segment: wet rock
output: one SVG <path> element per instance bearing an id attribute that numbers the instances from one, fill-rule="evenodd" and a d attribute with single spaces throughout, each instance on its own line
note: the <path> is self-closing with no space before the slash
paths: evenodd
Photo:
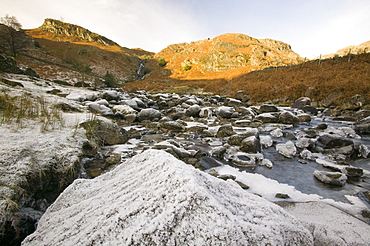
<path id="1" fill-rule="evenodd" d="M 255 167 L 256 163 L 256 162 L 255 158 L 251 157 L 247 155 L 239 154 L 237 154 L 233 156 L 232 160 L 231 160 L 233 164 L 239 167 L 249 168 L 254 167 Z"/>
<path id="2" fill-rule="evenodd" d="M 279 116 L 279 122 L 285 124 L 291 124 L 295 125 L 299 123 L 300 122 L 299 118 L 292 113 L 288 111 L 286 111 L 282 112 Z"/>
<path id="3" fill-rule="evenodd" d="M 223 159 L 225 154 L 227 150 L 225 147 L 221 146 L 213 148 L 210 152 L 211 156 L 221 159 Z"/>
<path id="4" fill-rule="evenodd" d="M 287 199 L 291 197 L 287 194 L 283 193 L 278 193 L 274 196 L 277 198 L 283 199 Z"/>
<path id="5" fill-rule="evenodd" d="M 103 116 L 110 117 L 114 115 L 113 111 L 109 108 L 106 106 L 93 102 L 88 104 L 88 109 L 89 107 L 90 112 L 102 115 Z"/>
<path id="6" fill-rule="evenodd" d="M 325 123 L 323 123 L 318 125 L 317 124 L 316 129 L 320 130 L 324 130 L 328 128 L 328 125 Z"/>
<path id="7" fill-rule="evenodd" d="M 229 174 L 221 174 L 223 175 L 219 175 L 218 178 L 225 180 L 232 179 L 230 180 L 234 180 L 237 178 L 233 175 Z"/>
<path id="8" fill-rule="evenodd" d="M 321 143 L 321 147 L 328 149 L 333 148 L 338 148 L 346 146 L 353 145 L 354 144 L 352 140 L 348 139 L 335 135 L 327 134 L 323 134 L 325 135 L 321 135 L 318 139 L 318 143 Z"/>
<path id="9" fill-rule="evenodd" d="M 184 125 L 181 123 L 177 121 L 166 121 L 161 123 L 160 122 L 160 127 L 169 131 L 174 132 L 181 132 L 185 130 L 186 129 Z"/>
<path id="10" fill-rule="evenodd" d="M 235 95 L 235 98 L 239 100 L 244 103 L 247 103 L 250 99 L 250 98 L 246 92 L 247 91 L 241 90 L 239 91 L 237 91 Z"/>
<path id="11" fill-rule="evenodd" d="M 308 105 L 304 106 L 300 109 L 304 112 L 307 113 L 308 113 L 312 115 L 317 115 L 318 113 L 318 109 L 316 107 L 312 106 L 306 106 Z"/>
<path id="12" fill-rule="evenodd" d="M 142 109 L 137 116 L 139 121 L 150 120 L 148 121 L 159 120 L 161 117 L 161 112 L 155 109 L 151 108 L 146 108 L 148 109 Z"/>
<path id="13" fill-rule="evenodd" d="M 270 132 L 270 135 L 274 137 L 279 138 L 283 136 L 283 132 L 282 131 L 280 128 L 277 128 L 273 130 Z"/>
<path id="14" fill-rule="evenodd" d="M 201 108 L 199 112 L 199 117 L 204 118 L 210 118 L 212 115 L 212 110 L 209 108 Z"/>
<path id="15" fill-rule="evenodd" d="M 356 167 L 351 166 L 347 166 L 343 168 L 342 171 L 345 174 L 349 177 L 360 177 L 364 174 L 363 169 Z"/>
<path id="16" fill-rule="evenodd" d="M 102 98 L 107 100 L 109 101 L 114 100 L 118 100 L 120 96 L 120 94 L 116 91 L 110 90 L 112 91 L 104 91 L 101 96 Z"/>
<path id="17" fill-rule="evenodd" d="M 286 142 L 288 143 L 282 144 L 277 144 L 276 147 L 276 151 L 280 154 L 288 158 L 292 158 L 296 155 L 297 151 L 297 150 L 293 142 L 291 141 Z"/>
<path id="18" fill-rule="evenodd" d="M 263 113 L 258 115 L 255 118 L 255 119 L 263 122 L 264 123 L 277 123 L 279 118 L 274 115 L 270 113 Z"/>
<path id="19" fill-rule="evenodd" d="M 137 112 L 136 110 L 131 107 L 127 105 L 116 105 L 113 107 L 113 111 L 115 112 L 119 112 L 123 114 L 123 115 L 132 114 L 136 114 Z"/>
<path id="20" fill-rule="evenodd" d="M 270 136 L 260 136 L 260 142 L 262 147 L 267 148 L 271 147 L 273 144 L 273 142 Z"/>
<path id="21" fill-rule="evenodd" d="M 273 166 L 273 163 L 268 159 L 263 159 L 262 161 L 258 163 L 260 166 L 264 166 L 270 168 L 274 167 Z"/>
<path id="22" fill-rule="evenodd" d="M 355 130 L 358 134 L 370 134 L 370 116 L 368 117 L 367 117 L 359 121 L 354 124 Z"/>
<path id="23" fill-rule="evenodd" d="M 295 143 L 296 147 L 302 149 L 306 148 L 309 149 L 314 147 L 316 141 L 314 139 L 308 138 L 302 138 L 298 139 Z"/>
<path id="24" fill-rule="evenodd" d="M 240 150 L 247 153 L 256 153 L 261 152 L 261 147 L 260 140 L 255 136 L 251 136 L 249 137 L 244 139 L 241 144 Z"/>
<path id="25" fill-rule="evenodd" d="M 186 109 L 185 114 L 186 116 L 191 117 L 199 117 L 199 114 L 201 109 L 199 105 L 195 104 Z"/>
<path id="26" fill-rule="evenodd" d="M 239 181 L 235 181 L 241 188 L 246 190 L 250 188 L 249 186 Z"/>
<path id="27" fill-rule="evenodd" d="M 269 104 L 263 104 L 265 105 L 261 105 L 259 109 L 259 112 L 260 114 L 273 112 L 277 112 L 279 111 L 278 109 L 275 105 Z"/>
<path id="28" fill-rule="evenodd" d="M 314 174 L 314 177 L 324 183 L 339 186 L 344 186 L 347 180 L 347 176 L 346 175 L 339 172 L 330 172 L 315 170 L 313 174 Z"/>
<path id="29" fill-rule="evenodd" d="M 105 159 L 104 164 L 104 168 L 106 168 L 113 165 L 119 164 L 121 161 L 121 156 L 119 155 L 112 155 L 114 156 L 109 156 L 109 157 Z"/>
<path id="30" fill-rule="evenodd" d="M 311 116 L 308 114 L 300 114 L 297 116 L 300 122 L 310 122 L 311 120 Z"/>
<path id="31" fill-rule="evenodd" d="M 102 144 L 106 144 L 110 145 L 121 144 L 126 143 L 128 140 L 128 136 L 127 131 L 122 128 L 120 128 L 117 124 L 106 118 L 102 117 L 96 117 L 98 118 L 94 119 L 81 123 L 81 124 L 91 136 L 91 138 L 95 139 L 97 141 Z"/>
<path id="32" fill-rule="evenodd" d="M 294 102 L 294 103 L 292 107 L 292 108 L 296 108 L 301 109 L 305 106 L 310 106 L 311 104 L 311 99 L 307 97 L 302 97 L 298 99 Z"/>
<path id="33" fill-rule="evenodd" d="M 233 129 L 232 125 L 224 125 L 220 127 L 217 132 L 216 137 L 219 138 L 228 137 L 233 135 L 236 134 Z"/>
<path id="34" fill-rule="evenodd" d="M 232 118 L 233 114 L 234 116 L 235 110 L 233 107 L 220 106 L 222 107 L 217 108 L 216 111 L 217 116 L 219 116 L 223 118 Z"/>

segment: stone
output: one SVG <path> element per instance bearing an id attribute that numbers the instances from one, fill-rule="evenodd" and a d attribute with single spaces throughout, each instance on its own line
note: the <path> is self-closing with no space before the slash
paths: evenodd
<path id="1" fill-rule="evenodd" d="M 219 175 L 218 178 L 225 180 L 232 179 L 230 180 L 234 180 L 237 178 L 233 175 L 229 174 L 221 174 L 223 175 Z"/>
<path id="2" fill-rule="evenodd" d="M 273 130 L 270 132 L 270 135 L 273 137 L 279 138 L 283 136 L 283 131 L 279 128 L 277 128 Z"/>
<path id="3" fill-rule="evenodd" d="M 282 112 L 279 116 L 279 122 L 285 124 L 291 124 L 295 125 L 299 123 L 300 122 L 299 118 L 292 113 L 288 111 L 286 111 Z"/>
<path id="4" fill-rule="evenodd" d="M 208 118 L 212 117 L 212 110 L 209 108 L 201 108 L 199 112 L 199 117 L 204 118 Z"/>
<path id="5" fill-rule="evenodd" d="M 25 69 L 21 69 L 23 70 L 23 74 L 29 76 L 38 78 L 40 77 L 36 71 L 31 68 L 27 67 Z"/>
<path id="6" fill-rule="evenodd" d="M 210 152 L 211 156 L 221 159 L 225 158 L 224 157 L 225 152 L 226 154 L 227 149 L 225 147 L 221 146 L 213 148 Z"/>
<path id="7" fill-rule="evenodd" d="M 256 163 L 255 158 L 247 155 L 237 154 L 238 155 L 234 155 L 231 161 L 236 166 L 246 168 L 250 168 L 255 167 Z"/>
<path id="8" fill-rule="evenodd" d="M 128 135 L 127 131 L 120 127 L 115 123 L 108 119 L 103 117 L 96 117 L 98 118 L 81 123 L 82 127 L 84 127 L 92 139 L 96 140 L 98 142 L 103 145 L 106 144 L 111 145 L 120 144 L 125 144 L 128 140 Z"/>
<path id="9" fill-rule="evenodd" d="M 241 90 L 239 91 L 237 91 L 235 95 L 235 99 L 237 99 L 244 103 L 247 103 L 250 99 L 250 98 L 246 92 L 247 91 Z"/>
<path id="10" fill-rule="evenodd" d="M 330 172 L 315 170 L 313 174 L 314 174 L 314 177 L 324 183 L 339 186 L 344 186 L 347 180 L 347 176 L 345 174 L 338 172 Z"/>
<path id="11" fill-rule="evenodd" d="M 185 126 L 179 122 L 177 121 L 167 121 L 160 123 L 160 127 L 169 131 L 174 132 L 181 132 L 185 130 Z"/>
<path id="12" fill-rule="evenodd" d="M 264 159 L 260 162 L 259 163 L 260 166 L 264 166 L 270 168 L 274 167 L 273 166 L 273 163 L 268 159 Z"/>
<path id="13" fill-rule="evenodd" d="M 273 144 L 273 142 L 270 136 L 260 136 L 260 142 L 262 147 L 267 148 L 271 147 Z"/>
<path id="14" fill-rule="evenodd" d="M 11 73 L 21 74 L 23 72 L 17 67 L 16 60 L 12 57 L 8 56 L 4 54 L 0 54 L 0 72 Z"/>
<path id="15" fill-rule="evenodd" d="M 370 116 L 370 110 L 361 110 L 357 111 L 354 115 L 354 116 L 357 120 L 361 120 L 365 118 Z"/>
<path id="16" fill-rule="evenodd" d="M 220 127 L 217 132 L 216 137 L 219 138 L 228 137 L 233 135 L 236 134 L 233 129 L 232 125 L 224 125 Z"/>
<path id="17" fill-rule="evenodd" d="M 302 97 L 298 99 L 294 102 L 294 103 L 292 107 L 292 108 L 296 108 L 301 109 L 305 106 L 310 106 L 311 104 L 311 99 L 307 97 Z"/>
<path id="18" fill-rule="evenodd" d="M 232 98 L 228 98 L 225 104 L 228 106 L 233 107 L 235 108 L 240 107 L 244 105 L 243 102 L 240 101 L 240 100 Z"/>
<path id="19" fill-rule="evenodd" d="M 101 96 L 102 98 L 107 100 L 109 101 L 114 100 L 118 100 L 120 96 L 120 95 L 117 91 L 111 90 L 107 91 L 104 91 Z"/>
<path id="20" fill-rule="evenodd" d="M 86 97 L 85 96 L 75 92 L 73 92 L 66 96 L 67 99 L 75 101 L 82 102 L 86 100 Z"/>
<path id="21" fill-rule="evenodd" d="M 88 109 L 89 107 L 90 112 L 102 115 L 103 116 L 113 116 L 114 114 L 112 110 L 106 106 L 93 102 L 88 104 Z"/>
<path id="22" fill-rule="evenodd" d="M 292 158 L 296 155 L 297 151 L 297 150 L 293 142 L 291 141 L 286 142 L 288 143 L 282 144 L 277 144 L 276 147 L 276 151 L 280 154 L 288 158 Z"/>
<path id="23" fill-rule="evenodd" d="M 321 143 L 321 147 L 328 149 L 333 148 L 338 148 L 351 145 L 354 145 L 353 141 L 349 139 L 345 138 L 335 135 L 327 134 L 323 134 L 325 135 L 321 135 L 318 139 L 318 143 Z"/>
<path id="24" fill-rule="evenodd" d="M 104 168 L 106 168 L 112 165 L 115 165 L 120 163 L 121 161 L 121 156 L 119 155 L 112 155 L 114 156 L 109 156 L 109 157 L 105 159 L 104 164 L 105 164 Z"/>
<path id="25" fill-rule="evenodd" d="M 258 115 L 255 118 L 255 120 L 258 120 L 263 122 L 264 123 L 277 123 L 279 118 L 274 115 L 270 113 L 263 113 Z"/>
<path id="26" fill-rule="evenodd" d="M 185 114 L 186 116 L 191 117 L 199 117 L 199 114 L 201 109 L 199 105 L 195 104 L 192 105 L 188 108 L 186 109 Z"/>
<path id="27" fill-rule="evenodd" d="M 283 199 L 287 199 L 291 197 L 287 194 L 283 193 L 278 193 L 274 196 L 277 198 Z"/>
<path id="28" fill-rule="evenodd" d="M 148 109 L 142 109 L 137 116 L 139 121 L 150 120 L 148 121 L 159 120 L 161 117 L 161 112 L 155 109 L 151 108 L 146 108 Z"/>
<path id="29" fill-rule="evenodd" d="M 354 124 L 355 131 L 359 134 L 370 134 L 370 116 L 367 117 L 355 123 Z"/>
<path id="30" fill-rule="evenodd" d="M 127 105 L 116 105 L 111 109 L 115 112 L 119 112 L 123 114 L 123 115 L 132 114 L 136 114 L 137 112 L 136 110 L 131 107 Z"/>
<path id="31" fill-rule="evenodd" d="M 217 116 L 219 116 L 223 118 L 232 118 L 233 114 L 234 116 L 235 110 L 233 107 L 220 106 L 222 107 L 217 108 L 216 111 Z"/>
<path id="32" fill-rule="evenodd" d="M 351 166 L 347 166 L 343 168 L 342 171 L 345 174 L 349 177 L 361 177 L 364 173 L 363 169 L 356 167 Z"/>
<path id="33" fill-rule="evenodd" d="M 316 141 L 314 139 L 308 138 L 306 138 L 302 137 L 304 138 L 299 138 L 295 143 L 296 147 L 301 149 L 310 148 L 314 147 L 314 145 Z"/>
<path id="34" fill-rule="evenodd" d="M 239 181 L 235 181 L 241 188 L 246 190 L 250 188 L 249 186 Z"/>
<path id="35" fill-rule="evenodd" d="M 308 113 L 312 115 L 317 115 L 318 113 L 318 109 L 316 107 L 312 106 L 311 106 L 305 105 L 307 106 L 303 106 L 301 109 L 303 112 Z"/>
<path id="36" fill-rule="evenodd" d="M 311 116 L 308 114 L 300 114 L 297 116 L 300 122 L 310 122 L 311 120 Z"/>
<path id="37" fill-rule="evenodd" d="M 279 111 L 277 107 L 275 105 L 267 104 L 263 104 L 265 105 L 261 105 L 259 109 L 259 113 L 261 114 L 264 113 L 277 112 Z"/>
<path id="38" fill-rule="evenodd" d="M 249 137 L 244 139 L 241 144 L 240 150 L 247 153 L 256 153 L 261 152 L 261 147 L 260 140 L 255 136 L 251 136 Z"/>

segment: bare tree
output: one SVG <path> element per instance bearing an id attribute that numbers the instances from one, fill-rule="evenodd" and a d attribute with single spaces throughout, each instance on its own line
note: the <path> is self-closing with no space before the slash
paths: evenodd
<path id="1" fill-rule="evenodd" d="M 6 50 L 10 51 L 11 55 L 15 57 L 18 53 L 24 46 L 24 34 L 21 30 L 22 26 L 19 22 L 15 16 L 9 16 L 8 13 L 5 17 L 1 17 L 0 20 L 0 46 L 3 50 L 5 52 Z"/>

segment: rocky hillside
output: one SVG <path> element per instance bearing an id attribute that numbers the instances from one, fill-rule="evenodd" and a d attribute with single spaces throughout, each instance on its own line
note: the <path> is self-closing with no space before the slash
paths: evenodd
<path id="1" fill-rule="evenodd" d="M 282 66 L 296 64 L 303 62 L 303 59 L 291 49 L 290 45 L 282 42 L 270 39 L 258 39 L 242 34 L 232 34 L 231 33 L 218 36 L 212 39 L 208 39 L 195 42 L 170 45 L 155 55 L 154 58 L 158 60 L 166 63 L 165 69 L 167 72 L 162 71 L 158 74 L 151 74 L 150 79 L 156 78 L 159 75 L 171 75 L 172 78 L 193 79 L 205 78 L 226 77 L 271 66 Z"/>
<path id="2" fill-rule="evenodd" d="M 28 45 L 17 59 L 19 65 L 33 68 L 40 76 L 54 80 L 60 80 L 72 84 L 80 82 L 80 84 L 86 83 L 92 85 L 101 83 L 102 79 L 107 73 L 112 74 L 117 83 L 135 80 L 137 75 L 137 71 L 141 61 L 149 58 L 155 54 L 139 49 L 129 49 L 121 46 L 109 39 L 79 26 L 51 19 L 46 19 L 43 24 L 38 28 L 24 31 L 33 42 Z"/>
<path id="3" fill-rule="evenodd" d="M 355 45 L 344 47 L 346 48 L 341 49 L 334 53 L 322 56 L 322 58 L 332 58 L 336 56 L 345 56 L 349 54 L 357 54 L 370 53 L 370 41 L 368 41 L 356 46 Z"/>

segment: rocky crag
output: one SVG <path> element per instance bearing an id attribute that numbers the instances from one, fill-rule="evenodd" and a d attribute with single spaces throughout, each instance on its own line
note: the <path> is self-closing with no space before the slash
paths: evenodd
<path id="1" fill-rule="evenodd" d="M 352 54 L 356 55 L 359 54 L 370 53 L 370 41 L 366 41 L 366 42 L 360 44 L 356 46 L 356 45 L 349 46 L 339 50 L 337 52 L 330 54 L 323 55 L 321 58 L 326 59 L 341 56 L 347 56 L 348 54 Z"/>

